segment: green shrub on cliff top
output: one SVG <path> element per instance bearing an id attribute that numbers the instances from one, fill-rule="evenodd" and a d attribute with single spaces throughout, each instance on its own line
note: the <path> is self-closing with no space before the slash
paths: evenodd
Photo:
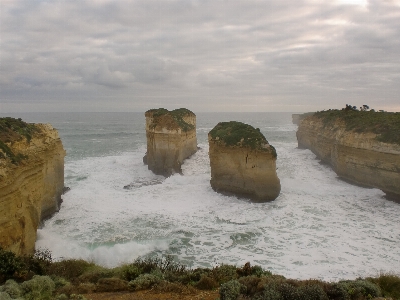
<path id="1" fill-rule="evenodd" d="M 26 138 L 29 142 L 35 132 L 39 132 L 39 129 L 33 124 L 27 123 L 19 119 L 8 117 L 0 118 L 0 159 L 9 158 L 13 164 L 18 164 L 22 160 L 28 157 L 20 153 L 16 154 L 8 147 L 6 143 L 17 141 L 21 140 L 22 138 Z"/>
<path id="2" fill-rule="evenodd" d="M 0 118 L 0 140 L 4 142 L 11 142 L 15 140 L 19 140 L 23 137 L 30 141 L 34 133 L 40 130 L 32 123 L 27 123 L 23 121 L 19 118 L 17 119 L 9 117 Z"/>
<path id="3" fill-rule="evenodd" d="M 400 113 L 367 111 L 349 110 L 329 110 L 314 113 L 314 116 L 323 120 L 325 126 L 333 126 L 337 120 L 341 120 L 345 122 L 346 126 L 346 129 L 360 133 L 365 132 L 371 132 L 377 134 L 377 140 L 388 143 L 396 144 L 400 144 Z"/>
<path id="4" fill-rule="evenodd" d="M 183 118 L 186 116 L 191 114 L 193 115 L 195 114 L 191 111 L 185 108 L 181 108 L 170 111 L 164 108 L 161 108 L 157 109 L 151 109 L 146 112 L 154 113 L 153 114 L 154 119 L 153 123 L 154 122 L 153 126 L 157 126 L 157 118 L 162 116 L 165 115 L 170 115 L 179 127 L 185 132 L 195 129 L 195 126 L 191 124 L 185 122 Z"/>
<path id="5" fill-rule="evenodd" d="M 246 147 L 263 151 L 270 152 L 276 157 L 276 151 L 273 146 L 268 144 L 268 142 L 264 136 L 257 127 L 256 129 L 250 125 L 235 121 L 231 121 L 229 122 L 220 122 L 209 132 L 209 136 L 211 136 L 212 140 L 225 143 L 225 145 L 230 146 L 237 146 Z M 270 145 L 266 148 L 265 145 Z"/>

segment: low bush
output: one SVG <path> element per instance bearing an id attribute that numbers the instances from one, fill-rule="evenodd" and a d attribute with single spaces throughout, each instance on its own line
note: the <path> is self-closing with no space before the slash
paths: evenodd
<path id="1" fill-rule="evenodd" d="M 337 284 L 342 287 L 347 293 L 351 300 L 366 299 L 370 299 L 372 298 L 381 296 L 381 292 L 379 286 L 378 286 L 370 281 L 358 279 L 360 280 L 349 281 L 351 280 L 341 281 Z"/>
<path id="2" fill-rule="evenodd" d="M 217 288 L 219 285 L 217 281 L 216 281 L 212 278 L 206 275 L 203 275 L 198 282 L 194 285 L 197 289 L 204 290 L 211 290 Z"/>
<path id="3" fill-rule="evenodd" d="M 21 257 L 16 256 L 13 252 L 4 250 L 0 247 L 0 283 L 2 283 L 9 279 L 13 278 L 15 274 L 21 272 L 24 268 L 25 266 L 23 261 Z"/>
<path id="4" fill-rule="evenodd" d="M 50 277 L 46 276 L 35 275 L 31 280 L 26 281 L 21 284 L 21 287 L 23 291 L 23 295 L 24 299 L 29 300 L 48 300 L 52 299 L 52 294 L 55 289 L 55 285 Z"/>
<path id="5" fill-rule="evenodd" d="M 221 285 L 219 293 L 220 293 L 220 300 L 236 300 L 239 296 L 241 294 L 245 294 L 246 292 L 246 287 L 243 285 L 237 280 L 231 280 Z"/>
<path id="6" fill-rule="evenodd" d="M 235 266 L 229 265 L 222 265 L 216 267 L 212 269 L 210 275 L 214 280 L 220 284 L 226 283 L 226 282 L 237 279 L 238 277 L 237 273 L 237 269 Z"/>
<path id="7" fill-rule="evenodd" d="M 158 283 L 162 281 L 162 278 L 153 274 L 140 274 L 136 279 L 129 282 L 129 287 L 134 290 L 143 290 L 151 288 L 153 286 Z"/>
<path id="8" fill-rule="evenodd" d="M 22 289 L 18 283 L 13 280 L 7 280 L 5 284 L 2 286 L 0 286 L 0 292 L 4 292 L 6 293 L 14 299 L 22 296 L 23 292 Z"/>
<path id="9" fill-rule="evenodd" d="M 101 278 L 98 282 L 96 286 L 96 291 L 101 292 L 110 292 L 125 291 L 129 290 L 129 288 L 128 281 L 123 280 L 118 278 Z"/>
<path id="10" fill-rule="evenodd" d="M 379 286 L 384 297 L 390 297 L 394 299 L 398 299 L 400 300 L 400 277 L 393 274 L 381 274 L 379 277 L 375 278 L 368 278 L 369 281 L 373 282 Z"/>
<path id="11" fill-rule="evenodd" d="M 57 262 L 53 262 L 49 268 L 48 269 L 48 275 L 53 275 L 57 276 L 62 277 L 70 281 L 75 280 L 76 281 L 78 277 L 82 275 L 85 271 L 94 266 L 94 264 L 87 262 L 83 260 L 69 259 L 70 260 L 65 260 Z"/>

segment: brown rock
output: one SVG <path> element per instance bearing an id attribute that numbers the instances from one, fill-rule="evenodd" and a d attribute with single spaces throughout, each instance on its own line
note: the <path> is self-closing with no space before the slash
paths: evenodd
<path id="1" fill-rule="evenodd" d="M 26 157 L 16 164 L 12 162 L 7 154 L 0 155 L 0 246 L 17 254 L 33 253 L 36 239 L 36 231 L 41 221 L 59 210 L 64 186 L 64 160 L 65 152 L 57 131 L 48 124 L 35 124 L 37 130 L 30 139 L 24 138 L 17 139 L 4 143 L 13 153 L 22 155 Z"/>
<path id="2" fill-rule="evenodd" d="M 388 196 L 400 200 L 400 145 L 381 142 L 376 139 L 377 135 L 371 132 L 358 132 L 346 130 L 346 126 L 343 121 L 337 120 L 334 124 L 326 125 L 323 119 L 314 116 L 310 116 L 301 121 L 297 132 L 298 148 L 306 148 L 311 150 L 320 159 L 324 162 L 332 166 L 333 170 L 342 178 L 348 181 L 359 185 L 378 188 L 385 192 Z"/>
<path id="3" fill-rule="evenodd" d="M 248 197 L 257 202 L 271 201 L 277 198 L 280 192 L 280 182 L 276 172 L 276 152 L 273 146 L 270 145 L 258 129 L 255 129 L 249 125 L 233 121 L 220 123 L 208 134 L 209 146 L 209 153 L 211 169 L 211 185 L 214 190 L 218 192 Z"/>
<path id="4" fill-rule="evenodd" d="M 181 165 L 185 159 L 189 157 L 197 151 L 196 122 L 196 117 L 194 113 L 184 108 L 171 111 L 161 108 L 149 110 L 145 113 L 146 121 L 147 153 L 143 159 L 144 163 L 148 165 L 148 169 L 159 175 L 169 176 L 174 173 L 181 173 Z"/>

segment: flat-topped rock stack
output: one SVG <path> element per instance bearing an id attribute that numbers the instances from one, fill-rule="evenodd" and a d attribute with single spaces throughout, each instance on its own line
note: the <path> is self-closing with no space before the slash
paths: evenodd
<path id="1" fill-rule="evenodd" d="M 214 190 L 221 193 L 247 197 L 257 202 L 262 202 L 274 200 L 278 197 L 281 188 L 279 179 L 276 172 L 276 160 L 277 156 L 275 148 L 270 144 L 259 130 L 249 125 L 240 122 L 233 121 L 219 123 L 208 133 L 210 163 L 211 167 L 211 185 Z"/>
<path id="2" fill-rule="evenodd" d="M 197 150 L 196 123 L 196 115 L 186 108 L 182 108 L 171 111 L 162 108 L 158 109 L 152 109 L 145 112 L 146 122 L 147 152 L 143 160 L 148 165 L 148 169 L 159 175 L 163 175 L 167 177 L 175 173 L 182 173 L 181 166 L 184 160 L 194 154 Z"/>
<path id="3" fill-rule="evenodd" d="M 40 222 L 59 210 L 64 186 L 64 161 L 65 151 L 57 131 L 49 124 L 33 124 L 25 123 L 21 119 L 5 118 L 0 118 L 0 245 L 3 249 L 11 251 L 19 255 L 24 254 L 30 254 L 34 252 L 36 237 L 36 232 Z"/>

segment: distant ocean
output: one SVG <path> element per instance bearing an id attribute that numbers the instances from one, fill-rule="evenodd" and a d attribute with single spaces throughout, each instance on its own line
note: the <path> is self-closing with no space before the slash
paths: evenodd
<path id="1" fill-rule="evenodd" d="M 291 124 L 291 113 L 197 113 L 197 134 L 200 150 L 183 164 L 183 175 L 176 174 L 166 179 L 151 173 L 141 160 L 146 151 L 145 122 L 144 113 L 27 113 L 6 115 L 22 118 L 26 121 L 51 123 L 58 130 L 67 153 L 65 164 L 65 185 L 72 189 L 64 195 L 61 210 L 38 231 L 37 248 L 49 248 L 55 258 L 82 258 L 110 267 L 141 257 L 171 255 L 189 267 L 210 267 L 220 264 L 243 265 L 246 261 L 290 278 L 334 280 L 378 275 L 381 271 L 398 272 L 400 264 L 400 205 L 385 199 L 383 192 L 351 185 L 339 179 L 329 167 L 320 163 L 309 150 L 298 149 L 295 133 L 298 126 Z M 211 189 L 207 134 L 218 122 L 231 120 L 241 121 L 259 128 L 278 153 L 277 170 L 282 186 L 281 195 L 274 201 L 267 203 L 253 203 L 247 200 L 218 194 Z M 123 189 L 127 185 L 131 185 L 131 189 Z"/>

